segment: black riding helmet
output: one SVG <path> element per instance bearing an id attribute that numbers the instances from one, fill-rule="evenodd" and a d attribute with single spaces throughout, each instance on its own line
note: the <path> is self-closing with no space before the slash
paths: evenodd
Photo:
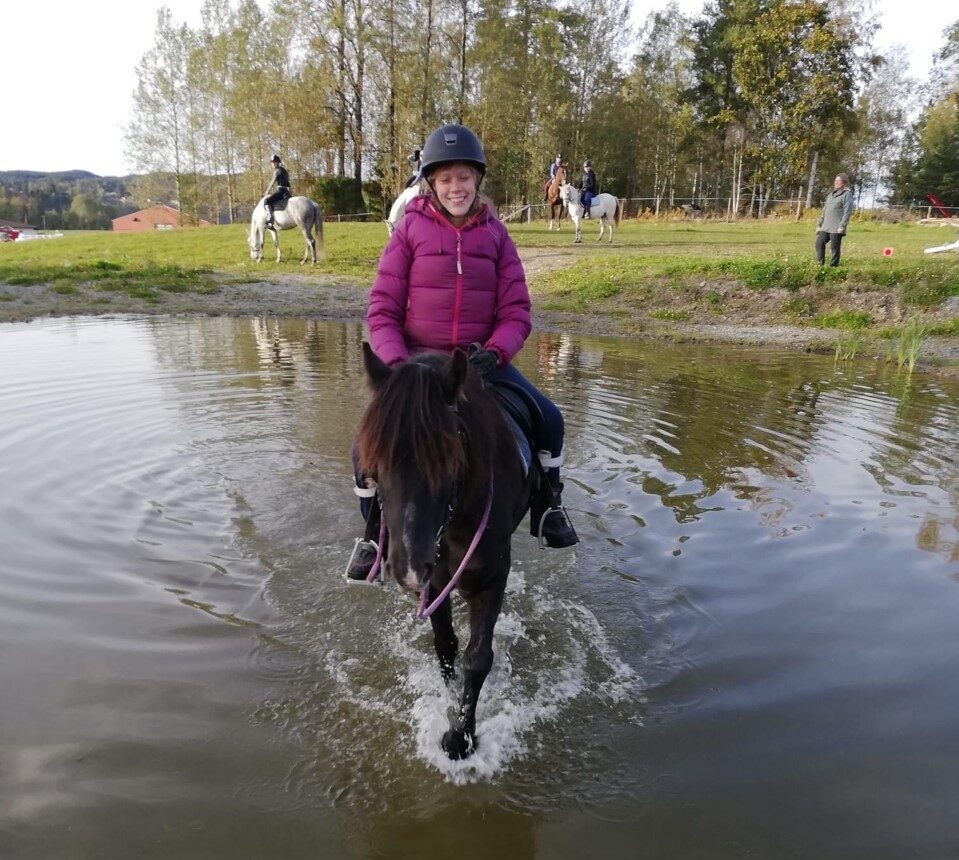
<path id="1" fill-rule="evenodd" d="M 471 164 L 479 170 L 481 178 L 486 174 L 486 160 L 482 145 L 478 138 L 470 129 L 458 124 L 447 124 L 433 131 L 426 140 L 421 153 L 421 174 L 427 176 L 440 165 L 456 162 L 463 162 Z"/>

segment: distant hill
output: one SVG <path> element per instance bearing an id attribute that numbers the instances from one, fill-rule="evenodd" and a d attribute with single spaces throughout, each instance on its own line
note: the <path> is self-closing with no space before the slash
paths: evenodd
<path id="1" fill-rule="evenodd" d="M 88 171 L 80 170 L 61 171 L 57 172 L 24 170 L 10 170 L 8 171 L 0 171 L 0 182 L 18 183 L 30 180 L 43 180 L 48 179 L 56 181 L 73 181 L 83 179 L 100 179 L 101 177 Z"/>
<path id="2" fill-rule="evenodd" d="M 132 199 L 131 185 L 136 176 L 101 176 L 85 170 L 53 171 L 9 170 L 0 172 L 0 217 L 16 220 L 52 229 L 110 229 L 112 217 L 137 209 Z"/>
<path id="3" fill-rule="evenodd" d="M 0 185 L 7 184 L 20 184 L 27 181 L 39 181 L 72 182 L 86 180 L 101 182 L 115 183 L 121 181 L 129 182 L 135 178 L 136 174 L 102 176 L 85 170 L 75 169 L 77 170 L 59 171 L 7 170 L 0 170 Z"/>

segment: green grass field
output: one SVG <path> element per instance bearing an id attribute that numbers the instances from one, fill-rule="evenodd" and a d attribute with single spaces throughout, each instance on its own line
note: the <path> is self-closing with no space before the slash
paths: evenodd
<path id="1" fill-rule="evenodd" d="M 611 246 L 593 242 L 599 228 L 587 221 L 582 245 L 574 246 L 568 221 L 562 233 L 549 233 L 544 222 L 509 226 L 517 245 L 546 264 L 531 268 L 530 287 L 543 308 L 566 310 L 646 305 L 654 318 L 681 320 L 689 316 L 681 307 L 650 307 L 650 291 L 686 290 L 709 282 L 736 283 L 755 291 L 778 289 L 798 293 L 795 301 L 783 305 L 784 319 L 850 328 L 871 325 L 868 315 L 828 317 L 817 313 L 808 295 L 891 290 L 903 304 L 920 310 L 935 307 L 948 297 L 959 295 L 959 253 L 924 256 L 923 248 L 953 241 L 959 234 L 949 227 L 854 221 L 843 246 L 843 264 L 837 269 L 821 269 L 812 261 L 813 221 L 770 220 L 739 222 L 624 220 Z M 117 291 L 148 299 L 160 290 L 211 292 L 223 281 L 251 282 L 291 273 L 326 274 L 370 284 L 387 235 L 381 223 L 327 223 L 324 228 L 326 256 L 315 269 L 299 267 L 302 245 L 298 232 L 281 233 L 284 262 L 273 264 L 269 243 L 263 263 L 252 262 L 246 247 L 246 225 L 140 233 L 77 232 L 59 239 L 0 245 L 0 281 L 10 286 L 44 283 L 65 294 L 82 282 L 106 293 Z M 721 310 L 722 294 L 705 287 L 695 299 L 699 306 Z M 959 334 L 959 323 L 946 321 L 940 334 Z M 883 249 L 892 247 L 893 256 L 883 256 Z"/>

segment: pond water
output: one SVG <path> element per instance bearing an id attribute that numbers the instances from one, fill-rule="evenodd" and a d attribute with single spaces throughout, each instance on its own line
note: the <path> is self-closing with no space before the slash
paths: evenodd
<path id="1" fill-rule="evenodd" d="M 452 699 L 439 680 L 428 626 L 413 621 L 413 605 L 391 588 L 347 586 L 340 575 L 360 524 L 350 480 L 349 445 L 366 400 L 360 368 L 361 326 L 295 320 L 134 318 L 53 320 L 0 326 L 0 856 L 5 858 L 482 857 L 882 858 L 959 856 L 959 390 L 955 384 L 870 363 L 841 365 L 826 357 L 546 335 L 531 339 L 517 364 L 559 402 L 568 420 L 567 502 L 583 541 L 574 551 L 540 551 L 524 532 L 514 536 L 514 568 L 496 639 L 496 660 L 478 710 L 479 753 L 464 764 L 445 761 L 437 746 Z"/>

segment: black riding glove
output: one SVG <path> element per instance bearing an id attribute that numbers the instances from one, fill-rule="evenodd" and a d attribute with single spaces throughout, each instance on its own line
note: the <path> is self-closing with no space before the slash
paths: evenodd
<path id="1" fill-rule="evenodd" d="M 500 365 L 498 356 L 495 352 L 485 349 L 478 343 L 474 343 L 470 345 L 468 353 L 468 359 L 474 370 L 483 380 Z"/>

